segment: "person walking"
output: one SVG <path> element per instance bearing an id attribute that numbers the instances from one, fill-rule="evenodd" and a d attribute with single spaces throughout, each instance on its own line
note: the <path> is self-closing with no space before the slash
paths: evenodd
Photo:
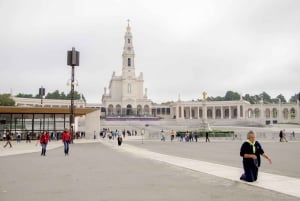
<path id="1" fill-rule="evenodd" d="M 196 142 L 198 142 L 198 135 L 196 131 L 194 131 L 194 137 Z"/>
<path id="2" fill-rule="evenodd" d="M 40 137 L 40 143 L 42 147 L 41 157 L 42 156 L 46 156 L 46 151 L 47 145 L 49 141 L 49 136 L 47 132 L 48 131 L 43 131 L 42 135 Z"/>
<path id="3" fill-rule="evenodd" d="M 282 132 L 282 141 L 288 142 L 286 138 L 286 131 L 284 129 Z"/>
<path id="4" fill-rule="evenodd" d="M 172 143 L 175 137 L 175 131 L 173 130 L 172 129 L 170 133 L 171 139 L 171 141 Z"/>
<path id="5" fill-rule="evenodd" d="M 26 143 L 31 143 L 30 135 L 27 131 L 26 136 Z M 37 138 L 37 140 L 38 140 L 38 139 Z"/>
<path id="6" fill-rule="evenodd" d="M 121 146 L 122 142 L 122 140 L 123 140 L 121 135 L 118 135 L 117 139 L 118 145 L 119 146 Z"/>
<path id="7" fill-rule="evenodd" d="M 68 129 L 66 128 L 65 128 L 63 133 L 62 136 L 62 141 L 64 144 L 64 150 L 65 156 L 69 154 L 69 146 L 71 139 L 71 135 Z"/>
<path id="8" fill-rule="evenodd" d="M 209 135 L 208 131 L 207 133 L 206 131 L 206 142 L 210 142 Z"/>
<path id="9" fill-rule="evenodd" d="M 283 142 L 283 131 L 281 129 L 279 133 L 279 139 L 280 137 L 279 141 L 282 142 Z"/>
<path id="10" fill-rule="evenodd" d="M 260 156 L 261 155 L 268 160 L 269 163 L 272 164 L 272 160 L 271 159 L 264 151 L 261 145 L 257 140 L 256 142 L 256 135 L 254 131 L 249 131 L 247 135 L 247 141 L 244 142 L 241 147 L 240 152 L 240 156 L 243 157 L 243 166 L 244 172 L 239 179 L 245 181 L 249 182 L 253 182 L 257 180 L 258 174 L 258 170 L 260 166 L 261 163 Z"/>
<path id="11" fill-rule="evenodd" d="M 165 141 L 165 134 L 163 130 L 162 129 L 160 135 L 161 133 L 161 141 Z"/>
<path id="12" fill-rule="evenodd" d="M 11 149 L 12 147 L 12 145 L 10 141 L 11 141 L 11 133 L 8 131 L 7 131 L 5 139 L 6 140 L 6 144 L 4 146 L 5 149 L 8 144 L 9 144 Z"/>
<path id="13" fill-rule="evenodd" d="M 21 141 L 21 133 L 19 131 L 16 136 L 17 136 L 17 143 L 20 143 Z"/>

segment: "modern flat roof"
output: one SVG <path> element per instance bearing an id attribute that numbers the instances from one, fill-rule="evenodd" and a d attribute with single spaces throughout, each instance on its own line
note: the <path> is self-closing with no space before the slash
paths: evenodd
<path id="1" fill-rule="evenodd" d="M 0 106 L 0 114 L 24 114 L 69 114 L 70 112 L 70 108 L 68 107 L 24 107 L 4 106 Z M 75 116 L 79 116 L 88 114 L 97 110 L 99 110 L 99 108 L 74 108 L 74 112 Z"/>

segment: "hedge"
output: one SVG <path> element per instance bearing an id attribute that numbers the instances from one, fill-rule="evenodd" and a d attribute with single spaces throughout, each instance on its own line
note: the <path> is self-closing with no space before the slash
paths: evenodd
<path id="1" fill-rule="evenodd" d="M 233 134 L 234 136 L 234 131 L 217 130 L 208 131 L 202 130 L 197 130 L 195 131 L 177 131 L 176 133 L 176 137 L 180 137 L 181 134 L 183 134 L 183 136 L 184 136 L 186 132 L 191 133 L 194 135 L 198 135 L 198 137 L 204 137 L 206 136 L 206 132 L 208 132 L 208 134 L 211 138 L 212 136 L 215 137 L 232 137 Z"/>

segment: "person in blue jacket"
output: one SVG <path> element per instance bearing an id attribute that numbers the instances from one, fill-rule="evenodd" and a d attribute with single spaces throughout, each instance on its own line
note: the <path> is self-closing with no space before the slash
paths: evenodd
<path id="1" fill-rule="evenodd" d="M 260 166 L 261 162 L 260 157 L 261 155 L 268 160 L 271 165 L 272 161 L 270 157 L 265 153 L 261 145 L 257 140 L 256 142 L 256 135 L 254 131 L 249 131 L 247 135 L 247 141 L 244 142 L 241 147 L 240 152 L 240 156 L 243 157 L 243 162 L 244 174 L 239 178 L 242 180 L 249 182 L 253 182 L 257 180 L 258 174 L 258 169 Z"/>

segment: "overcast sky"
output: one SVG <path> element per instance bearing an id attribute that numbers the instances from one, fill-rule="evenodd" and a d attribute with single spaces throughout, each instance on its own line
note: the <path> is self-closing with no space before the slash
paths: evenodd
<path id="1" fill-rule="evenodd" d="M 80 53 L 80 66 L 75 68 L 75 78 L 80 83 L 76 90 L 83 94 L 89 103 L 100 103 L 104 87 L 108 87 L 113 71 L 120 76 L 122 67 L 122 53 L 127 22 L 130 18 L 135 54 L 136 75 L 143 71 L 144 79 L 144 88 L 148 88 L 148 98 L 158 103 L 177 100 L 179 93 L 182 100 L 190 100 L 202 97 L 202 92 L 206 91 L 208 96 L 224 96 L 228 90 L 251 95 L 259 94 L 264 91 L 272 97 L 282 94 L 287 100 L 300 90 L 300 0 L 154 0 L 17 0 L 0 0 L 0 66 L 1 70 L 0 85 L 0 94 L 13 92 L 13 94 L 23 93 L 36 95 L 40 86 L 46 87 L 46 93 L 58 90 L 68 93 L 70 89 L 66 84 L 71 76 L 71 68 L 66 63 L 66 53 L 74 46 Z"/>

